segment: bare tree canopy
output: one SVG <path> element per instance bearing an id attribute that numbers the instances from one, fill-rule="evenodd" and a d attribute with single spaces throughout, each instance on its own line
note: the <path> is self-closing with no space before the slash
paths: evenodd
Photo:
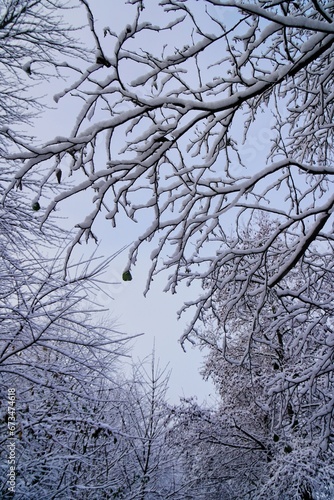
<path id="1" fill-rule="evenodd" d="M 333 64 L 332 49 L 334 29 L 331 4 L 315 2 L 258 2 L 190 1 L 182 2 L 165 0 L 147 9 L 143 2 L 131 1 L 132 21 L 117 34 L 107 27 L 100 34 L 94 20 L 94 6 L 84 2 L 97 50 L 96 63 L 56 99 L 76 95 L 84 100 L 69 137 L 58 137 L 43 146 L 32 147 L 21 142 L 16 144 L 18 150 L 7 157 L 6 161 L 25 160 L 8 187 L 7 193 L 19 182 L 23 186 L 33 178 L 39 185 L 40 200 L 50 196 L 50 180 L 54 171 L 77 177 L 77 183 L 51 199 L 40 220 L 44 222 L 63 200 L 84 191 L 92 200 L 94 209 L 78 225 L 79 230 L 72 244 L 92 236 L 95 222 L 100 214 L 116 225 L 124 213 L 133 221 L 145 219 L 145 230 L 131 248 L 129 264 L 135 264 L 140 245 L 153 238 L 152 266 L 148 277 L 147 288 L 154 273 L 161 269 L 171 269 L 171 275 L 166 287 L 174 293 L 178 283 L 185 280 L 190 284 L 199 278 L 211 283 L 196 303 L 196 313 L 183 338 L 188 338 L 201 314 L 210 307 L 213 293 L 221 284 L 216 278 L 218 270 L 229 264 L 231 268 L 229 279 L 240 283 L 239 292 L 243 293 L 250 283 L 256 283 L 259 301 L 278 285 L 315 242 L 332 241 L 330 218 L 334 201 L 331 186 L 333 167 Z M 253 248 L 257 264 L 244 266 L 244 251 L 238 249 L 244 226 L 261 212 L 274 216 L 281 222 L 274 226 L 263 243 Z M 255 275 L 259 270 L 264 272 L 260 280 Z M 277 252 L 276 244 L 281 234 L 280 247 Z M 277 258 L 268 268 L 273 255 Z"/>
<path id="2" fill-rule="evenodd" d="M 2 220 L 0 271 L 11 278 L 2 282 L 2 365 L 12 380 L 24 379 L 27 406 L 30 401 L 31 387 L 41 372 L 38 396 L 44 412 L 44 401 L 59 407 L 57 389 L 63 381 L 70 396 L 66 434 L 61 434 L 60 412 L 47 416 L 41 439 L 33 434 L 40 410 L 27 411 L 28 441 L 38 448 L 52 437 L 50 452 L 55 457 L 71 442 L 71 451 L 78 459 L 64 476 L 60 465 L 52 469 L 64 496 L 80 490 L 83 481 L 88 495 L 102 470 L 107 470 L 97 495 L 157 498 L 157 493 L 183 498 L 187 492 L 197 498 L 282 498 L 319 499 L 333 497 L 333 372 L 334 368 L 333 273 L 333 78 L 334 6 L 328 1 L 138 0 L 118 1 L 128 15 L 123 27 L 99 18 L 97 2 L 81 0 L 80 5 L 85 12 L 95 58 L 85 70 L 67 61 L 79 54 L 77 45 L 61 30 L 50 31 L 61 5 L 56 3 L 12 0 L 5 3 L 0 15 L 0 62 L 16 87 L 2 95 L 8 108 L 1 116 Z M 194 315 L 180 341 L 198 342 L 207 352 L 204 376 L 213 378 L 221 398 L 218 412 L 199 407 L 193 400 L 170 409 L 164 402 L 167 380 L 153 365 L 151 375 L 140 366 L 128 390 L 114 387 L 102 375 L 128 338 L 113 334 L 109 327 L 97 328 L 86 321 L 87 307 L 84 286 L 98 286 L 103 266 L 72 277 L 70 256 L 74 246 L 84 240 L 99 239 L 98 219 L 104 217 L 116 228 L 126 218 L 138 224 L 142 234 L 132 243 L 123 281 L 135 279 L 134 265 L 141 260 L 141 247 L 151 245 L 151 265 L 145 291 L 149 290 L 152 277 L 161 270 L 170 271 L 165 290 L 175 294 L 180 283 L 201 284 L 203 293 L 179 312 L 192 308 Z M 54 99 L 75 107 L 71 134 L 50 138 L 46 145 L 26 138 L 15 129 L 17 122 L 27 119 L 19 96 L 28 78 L 43 78 L 49 61 L 55 73 L 71 66 L 76 75 Z M 53 237 L 49 217 L 68 200 L 78 200 L 83 193 L 92 206 L 78 223 L 63 264 L 30 257 L 39 226 Z M 98 393 L 96 404 L 85 397 L 85 376 Z M 16 228 L 26 248 L 22 255 L 15 255 Z M 84 463 L 89 449 L 94 457 L 93 468 Z M 123 401 L 111 405 L 110 389 Z M 180 470 L 169 467 L 176 457 Z M 35 35 L 41 41 L 35 54 Z M 39 471 L 45 465 L 39 456 Z"/>
<path id="3" fill-rule="evenodd" d="M 251 498 L 331 498 L 333 482 L 332 454 L 333 450 L 333 322 L 333 286 L 332 251 L 318 252 L 308 253 L 280 283 L 278 287 L 258 306 L 257 284 L 251 284 L 241 298 L 238 281 L 228 283 L 229 269 L 227 265 L 223 270 L 226 274 L 217 278 L 225 285 L 214 293 L 214 310 L 219 323 L 207 321 L 199 336 L 208 353 L 205 364 L 204 375 L 213 379 L 221 398 L 222 430 L 217 429 L 216 447 L 220 442 L 226 451 L 223 455 L 227 467 L 220 465 L 221 473 L 225 472 L 238 487 L 233 489 L 240 495 L 241 487 L 245 488 L 243 497 L 247 498 L 246 492 L 253 491 Z M 246 250 L 265 241 L 276 222 L 266 218 L 244 231 L 239 250 L 247 252 L 243 265 L 256 265 L 257 255 Z M 228 306 L 230 296 L 239 297 L 233 307 Z M 241 483 L 239 470 L 244 470 L 245 476 Z M 282 235 L 278 240 L 276 248 L 279 253 Z M 251 480 L 252 476 L 257 478 L 256 484 Z M 259 270 L 254 276 L 261 278 Z"/>
<path id="4" fill-rule="evenodd" d="M 73 68 L 73 57 L 87 60 L 88 51 L 83 49 L 75 34 L 76 29 L 64 20 L 63 14 L 70 12 L 75 8 L 74 4 L 70 5 L 61 0 L 2 0 L 0 8 L 0 123 L 1 152 L 8 141 L 9 127 L 13 127 L 13 125 L 31 121 L 33 113 L 41 110 L 41 104 L 32 89 L 40 80 L 48 80 L 52 77 L 58 76 L 63 68 Z"/>

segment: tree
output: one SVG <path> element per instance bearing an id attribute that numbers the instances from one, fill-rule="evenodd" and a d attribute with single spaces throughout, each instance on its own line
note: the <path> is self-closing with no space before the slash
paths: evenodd
<path id="1" fill-rule="evenodd" d="M 267 495 L 271 488 L 286 488 L 275 473 L 275 467 L 288 478 L 284 464 L 289 460 L 290 473 L 297 463 L 304 464 L 294 476 L 293 491 L 307 499 L 321 483 L 321 464 L 329 464 L 332 456 L 332 283 L 333 141 L 333 9 L 330 3 L 315 1 L 254 2 L 211 0 L 201 2 L 168 0 L 148 5 L 136 0 L 128 1 L 129 23 L 116 33 L 108 26 L 101 31 L 94 18 L 94 7 L 85 0 L 81 2 L 88 14 L 89 24 L 97 51 L 96 62 L 56 98 L 70 99 L 73 94 L 84 99 L 81 110 L 73 121 L 72 134 L 33 147 L 15 138 L 8 129 L 5 133 L 13 148 L 3 158 L 15 171 L 2 198 L 5 204 L 15 186 L 38 190 L 34 203 L 48 206 L 42 213 L 41 226 L 64 200 L 84 192 L 92 198 L 93 209 L 78 225 L 78 232 L 72 241 L 72 248 L 83 239 L 96 238 L 95 225 L 101 213 L 116 227 L 125 215 L 133 221 L 145 221 L 145 228 L 131 247 L 127 271 L 140 257 L 139 248 L 153 239 L 152 263 L 147 288 L 154 274 L 163 268 L 171 270 L 166 289 L 174 293 L 179 283 L 203 283 L 203 293 L 194 302 L 184 304 L 196 311 L 181 340 L 183 345 L 187 340 L 218 344 L 219 364 L 234 363 L 244 384 L 241 395 L 243 399 L 250 389 L 254 420 L 234 424 L 239 450 L 242 439 L 252 443 L 251 452 L 265 457 L 255 475 L 262 480 L 257 495 Z M 50 182 L 59 171 L 76 179 L 74 184 L 53 195 L 54 183 Z M 217 339 L 197 327 L 199 323 L 213 318 L 220 324 Z M 268 223 L 262 232 L 252 230 L 266 214 Z M 316 472 L 306 469 L 314 446 Z M 261 420 L 261 435 L 253 434 L 252 427 Z M 271 456 L 275 433 L 279 452 Z M 231 328 L 240 335 L 230 340 Z M 281 449 L 283 428 L 286 445 Z M 322 468 L 331 476 L 330 466 Z M 269 409 L 263 403 L 268 395 Z"/>
<path id="2" fill-rule="evenodd" d="M 236 264 L 242 258 L 235 246 L 219 249 L 231 229 L 236 243 L 242 238 L 241 221 L 251 221 L 255 214 L 268 213 L 280 218 L 280 224 L 272 230 L 266 244 L 257 252 L 260 268 L 264 270 L 280 234 L 284 234 L 283 245 L 270 278 L 259 284 L 259 307 L 264 296 L 274 288 L 302 258 L 312 242 L 331 240 L 330 220 L 333 204 L 331 193 L 332 155 L 332 53 L 333 35 L 332 8 L 329 4 L 298 2 L 252 3 L 209 0 L 205 2 L 164 0 L 160 5 L 163 22 L 152 8 L 133 0 L 128 7 L 132 21 L 117 34 L 107 27 L 103 41 L 94 22 L 94 7 L 82 2 L 88 9 L 90 25 L 99 54 L 96 65 L 64 91 L 64 97 L 78 91 L 84 98 L 82 109 L 74 121 L 72 134 L 32 149 L 20 143 L 18 151 L 7 156 L 6 161 L 24 160 L 8 187 L 7 193 L 18 183 L 24 184 L 45 170 L 47 174 L 41 180 L 40 196 L 49 196 L 48 180 L 57 168 L 77 177 L 77 185 L 53 197 L 43 215 L 45 221 L 62 201 L 83 191 L 90 195 L 94 204 L 93 211 L 80 223 L 72 245 L 93 235 L 92 228 L 101 213 L 116 226 L 122 212 L 135 222 L 145 210 L 147 224 L 142 234 L 130 249 L 129 266 L 135 264 L 140 246 L 149 239 L 156 238 L 148 282 L 159 269 L 172 269 L 166 288 L 175 293 L 177 283 L 212 277 L 212 284 L 194 304 L 196 313 L 181 341 L 190 339 L 197 321 L 205 310 L 211 307 L 211 297 L 218 285 L 215 278 L 218 269 L 229 262 L 233 268 L 232 278 L 240 281 Z M 242 279 L 244 287 L 254 280 L 254 270 L 250 268 Z"/>
<path id="3" fill-rule="evenodd" d="M 40 231 L 38 213 L 41 207 L 37 199 L 31 199 L 19 181 L 0 212 L 0 395 L 0 417 L 1 437 L 0 444 L 0 498 L 45 498 L 111 498 L 117 477 L 109 478 L 112 469 L 121 457 L 114 433 L 118 423 L 111 410 L 116 388 L 115 373 L 119 359 L 125 354 L 129 337 L 116 331 L 110 318 L 100 319 L 107 312 L 96 303 L 96 295 L 102 293 L 105 283 L 104 274 L 112 256 L 105 260 L 91 256 L 78 262 L 68 262 L 66 278 L 64 274 L 64 262 L 69 236 L 50 219 Z M 70 36 L 72 29 L 59 18 L 62 2 L 10 0 L 3 3 L 0 16 L 0 36 L 2 40 L 0 55 L 2 85 L 0 122 L 2 135 L 1 154 L 8 150 L 11 137 L 22 141 L 22 132 L 8 131 L 8 125 L 22 124 L 32 118 L 33 108 L 40 109 L 41 103 L 28 83 L 60 74 L 63 67 L 71 68 L 70 57 L 86 59 L 86 54 Z M 7 163 L 1 171 L 0 190 L 2 195 L 14 170 Z M 14 471 L 14 486 L 9 490 L 9 467 L 10 463 Z M 9 464 L 8 444 L 14 443 L 15 452 Z M 38 193 L 39 187 L 33 180 L 28 186 Z M 56 177 L 59 185 L 62 175 L 58 170 Z M 66 62 L 59 62 L 59 56 L 68 58 Z"/>
<path id="4" fill-rule="evenodd" d="M 105 260 L 92 256 L 70 264 L 64 278 L 64 262 L 69 235 L 50 220 L 40 232 L 38 215 L 27 203 L 26 195 L 19 190 L 12 193 L 0 213 L 0 391 L 1 395 L 0 416 L 1 438 L 0 442 L 1 498 L 12 498 L 12 492 L 8 488 L 8 443 L 15 442 L 15 493 L 18 498 L 68 498 L 79 491 L 92 498 L 92 491 L 100 498 L 104 483 L 98 489 L 94 484 L 101 476 L 101 469 L 116 460 L 112 436 L 113 424 L 109 401 L 116 386 L 114 379 L 119 359 L 125 355 L 129 337 L 117 331 L 109 317 L 103 318 L 107 311 L 99 306 L 95 296 L 102 294 L 106 283 L 104 274 L 112 256 Z M 0 189 L 3 193 L 5 180 L 1 178 Z M 9 405 L 9 396 L 15 400 L 15 404 Z M 108 425 L 104 424 L 107 415 Z"/>
<path id="5" fill-rule="evenodd" d="M 43 104 L 38 97 L 37 90 L 32 90 L 40 81 L 59 76 L 64 74 L 63 68 L 77 70 L 73 65 L 73 58 L 87 60 L 88 52 L 84 51 L 74 36 L 76 29 L 66 22 L 61 15 L 73 10 L 75 6 L 66 6 L 65 2 L 58 0 L 54 1 L 44 0 L 37 2 L 33 0 L 4 0 L 1 7 L 0 20 L 0 65 L 1 69 L 0 84 L 0 104 L 2 112 L 0 118 L 1 154 L 4 153 L 5 145 L 10 142 L 9 138 L 13 133 L 15 140 L 20 141 L 17 131 L 7 129 L 16 125 L 22 126 L 22 122 L 31 123 L 34 112 L 42 110 Z M 65 56 L 67 61 L 62 60 Z"/>
<path id="6" fill-rule="evenodd" d="M 110 498 L 104 479 L 108 472 L 107 466 L 117 459 L 117 450 L 113 438 L 113 421 L 108 401 L 113 391 L 106 389 L 106 380 L 89 371 L 81 372 L 87 387 L 83 388 L 83 382 L 60 373 L 56 375 L 58 387 L 42 387 L 24 380 L 19 384 L 14 379 L 12 387 L 16 387 L 17 409 L 17 430 L 15 442 L 16 472 L 15 496 L 30 499 L 39 497 L 48 498 L 66 498 L 80 496 L 84 498 Z M 3 437 L 1 458 L 3 475 L 0 482 L 2 498 L 13 498 L 8 490 L 6 465 L 6 424 L 2 421 Z M 62 368 L 60 360 L 58 360 L 58 370 Z M 109 424 L 104 421 L 107 415 Z"/>
<path id="7" fill-rule="evenodd" d="M 67 498 L 78 491 L 97 492 L 94 483 L 101 474 L 101 469 L 114 455 L 112 436 L 113 422 L 108 412 L 110 408 L 109 399 L 116 385 L 113 381 L 120 357 L 124 356 L 129 337 L 116 331 L 110 319 L 98 319 L 104 312 L 93 298 L 104 285 L 103 275 L 110 259 L 103 262 L 93 258 L 69 266 L 66 280 L 64 277 L 64 268 L 60 245 L 66 246 L 65 234 L 49 223 L 44 226 L 44 237 L 38 230 L 38 220 L 24 210 L 19 194 L 13 192 L 10 202 L 2 212 L 0 238 L 1 253 L 0 266 L 0 388 L 2 404 L 0 410 L 1 439 L 0 443 L 1 473 L 0 489 L 2 498 L 12 498 L 8 485 L 8 439 L 12 435 L 15 442 L 15 493 L 25 498 Z M 9 393 L 17 401 L 10 412 Z M 54 253 L 54 244 L 59 250 L 55 257 L 47 257 L 46 252 Z M 107 414 L 108 424 L 101 428 Z M 14 423 L 8 419 L 14 415 Z"/>
<path id="8" fill-rule="evenodd" d="M 153 351 L 151 360 L 146 360 L 133 365 L 133 374 L 123 384 L 124 388 L 119 397 L 122 402 L 116 409 L 118 416 L 120 445 L 124 451 L 123 455 L 118 465 L 119 498 L 144 500 L 155 499 L 184 498 L 183 485 L 177 475 L 178 459 L 174 446 L 169 446 L 168 433 L 170 429 L 172 416 L 166 401 L 166 392 L 168 387 L 169 373 L 161 369 Z"/>
<path id="9" fill-rule="evenodd" d="M 37 240 L 38 224 L 29 216 L 21 222 L 17 217 L 22 214 L 15 204 L 18 200 L 17 196 L 13 201 L 13 209 L 3 213 L 0 239 L 2 252 L 0 263 L 0 272 L 2 277 L 0 294 L 1 340 L 0 365 L 6 374 L 29 379 L 39 384 L 49 386 L 57 369 L 57 356 L 66 357 L 69 363 L 79 364 L 95 372 L 97 351 L 106 356 L 106 362 L 108 367 L 110 353 L 117 355 L 119 347 L 127 338 L 113 332 L 112 327 L 108 324 L 98 324 L 95 314 L 106 312 L 91 302 L 103 285 L 103 274 L 112 257 L 105 261 L 98 262 L 92 257 L 77 264 L 71 264 L 68 270 L 68 277 L 64 279 L 64 258 L 59 253 L 54 257 L 45 257 L 46 250 L 52 251 L 50 245 L 66 245 L 66 239 L 61 234 L 61 230 L 50 225 L 44 228 L 47 239 L 40 236 Z M 73 377 L 76 372 L 71 370 Z M 44 247 L 44 254 L 40 251 Z"/>
<path id="10" fill-rule="evenodd" d="M 279 285 L 256 312 L 258 318 L 254 321 L 257 285 L 249 286 L 241 300 L 235 302 L 234 307 L 226 308 L 226 296 L 231 296 L 231 290 L 238 289 L 238 283 L 227 281 L 230 270 L 228 265 L 220 270 L 222 286 L 214 298 L 216 322 L 207 322 L 202 337 L 202 342 L 209 350 L 204 373 L 206 377 L 212 377 L 220 394 L 224 423 L 218 442 L 227 450 L 223 454 L 232 471 L 230 477 L 235 486 L 231 490 L 255 498 L 332 498 L 333 458 L 332 382 L 333 363 L 332 330 L 333 303 L 331 251 L 327 253 L 323 244 L 320 251 L 312 244 L 301 262 L 282 279 Z M 265 245 L 272 226 L 280 222 L 261 219 L 256 226 L 245 228 L 239 251 Z M 247 253 L 242 266 L 257 264 L 256 253 Z M 240 481 L 240 470 L 245 470 L 247 477 Z M 279 239 L 277 245 L 277 256 L 281 247 Z M 268 270 L 276 266 L 268 262 Z M 247 452 L 237 453 L 245 448 Z M 259 271 L 256 276 L 261 279 Z M 237 477 L 233 471 L 238 471 Z"/>
<path id="11" fill-rule="evenodd" d="M 241 485 L 246 483 L 243 464 L 241 460 L 236 460 L 236 453 L 233 457 L 233 448 L 229 448 L 223 446 L 231 440 L 231 426 L 227 424 L 228 419 L 223 408 L 216 410 L 197 403 L 196 398 L 182 399 L 180 403 L 172 409 L 173 419 L 169 438 L 170 446 L 175 450 L 174 452 L 179 458 L 179 473 L 184 482 L 184 498 L 204 499 L 209 497 L 214 500 L 233 498 L 233 492 L 241 497 L 243 490 L 230 483 L 232 479 L 237 473 Z M 239 455 L 244 457 L 248 453 L 242 443 L 238 446 L 234 446 L 234 451 L 239 447 Z"/>

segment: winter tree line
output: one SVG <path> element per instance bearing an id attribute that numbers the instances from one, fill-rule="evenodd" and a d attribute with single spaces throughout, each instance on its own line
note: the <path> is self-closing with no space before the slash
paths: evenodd
<path id="1" fill-rule="evenodd" d="M 126 14 L 126 23 L 113 23 L 111 9 L 99 10 L 99 3 L 88 0 L 0 0 L 0 160 L 1 164 L 0 407 L 0 497 L 6 499 L 226 499 L 331 499 L 334 495 L 333 439 L 334 383 L 333 221 L 334 5 L 326 0 L 116 0 L 114 9 Z M 132 377 L 122 374 L 122 364 L 129 352 L 131 338 L 118 330 L 94 298 L 104 286 L 105 273 L 118 248 L 106 259 L 76 257 L 79 243 L 99 240 L 98 221 L 104 217 L 116 229 L 126 218 L 144 229 L 129 249 L 126 277 L 133 276 L 145 249 L 151 251 L 151 265 L 144 293 L 149 293 L 151 281 L 159 271 L 169 271 L 166 291 L 175 294 L 180 283 L 201 285 L 201 294 L 178 312 L 193 311 L 192 319 L 179 340 L 185 351 L 189 343 L 203 350 L 202 376 L 213 380 L 218 394 L 215 407 L 199 405 L 194 397 L 173 405 L 166 398 L 169 376 L 152 354 L 149 360 L 134 366 Z M 55 107 L 63 103 L 76 106 L 69 133 L 42 141 L 33 127 L 37 116 L 48 113 L 38 89 L 51 91 L 55 82 L 63 88 L 55 97 Z M 85 195 L 84 213 L 71 234 L 62 228 L 56 212 L 68 201 Z M 14 412 L 8 409 L 15 387 L 15 492 L 10 487 L 8 439 Z M 78 13 L 86 16 L 82 27 L 73 23 Z"/>

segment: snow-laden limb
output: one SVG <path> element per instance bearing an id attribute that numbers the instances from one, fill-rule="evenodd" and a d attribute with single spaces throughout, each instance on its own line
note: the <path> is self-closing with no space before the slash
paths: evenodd
<path id="1" fill-rule="evenodd" d="M 23 163 L 8 186 L 7 193 L 17 185 L 33 188 L 38 181 L 38 196 L 45 207 L 57 170 L 63 173 L 61 194 L 52 194 L 42 218 L 43 223 L 63 201 L 84 192 L 94 205 L 77 225 L 78 233 L 73 239 L 72 247 L 85 238 L 98 238 L 96 227 L 98 216 L 104 216 L 116 227 L 125 215 L 135 222 L 145 213 L 146 226 L 131 247 L 128 267 L 140 259 L 140 248 L 149 241 L 156 246 L 152 253 L 152 265 L 147 281 L 147 290 L 155 273 L 168 268 L 171 274 L 166 287 L 174 293 L 179 282 L 205 281 L 205 297 L 192 302 L 197 320 L 215 307 L 209 295 L 233 281 L 234 293 L 245 294 L 256 283 L 253 293 L 255 324 L 266 295 L 278 286 L 300 262 L 312 243 L 331 239 L 333 159 L 333 14 L 331 5 L 288 1 L 283 3 L 205 1 L 205 2 L 166 0 L 145 5 L 141 2 L 129 2 L 128 23 L 116 33 L 108 27 L 100 34 L 94 19 L 94 6 L 85 1 L 98 61 L 62 94 L 62 99 L 70 99 L 73 94 L 83 100 L 82 108 L 73 122 L 72 135 L 50 139 L 46 145 L 32 147 L 17 140 L 17 151 L 7 155 L 6 162 L 22 159 Z M 250 248 L 241 250 L 243 230 L 260 213 L 280 219 L 279 224 L 272 226 L 262 246 L 253 244 Z M 194 320 L 183 337 L 183 341 L 196 334 Z M 232 310 L 238 298 L 234 294 L 227 300 L 226 311 Z M 223 282 L 217 281 L 220 269 L 230 268 Z M 66 175 L 71 176 L 72 186 L 66 186 Z"/>
<path id="2" fill-rule="evenodd" d="M 314 11 L 306 17 L 305 12 L 308 7 L 307 2 L 295 3 L 289 2 L 285 5 L 281 2 L 264 2 L 268 5 L 261 7 L 261 2 L 258 3 L 245 1 L 227 0 L 208 0 L 208 3 L 222 7 L 232 7 L 237 8 L 244 12 L 252 14 L 260 18 L 266 19 L 279 25 L 292 28 L 296 27 L 316 32 L 334 33 L 333 19 L 333 14 L 330 9 L 322 8 L 318 2 L 313 2 Z"/>

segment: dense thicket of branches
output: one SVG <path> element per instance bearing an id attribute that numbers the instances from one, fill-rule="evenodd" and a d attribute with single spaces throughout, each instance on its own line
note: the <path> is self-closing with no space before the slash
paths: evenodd
<path id="1" fill-rule="evenodd" d="M 88 51 L 81 48 L 81 44 L 76 40 L 75 30 L 69 23 L 65 22 L 62 14 L 71 13 L 75 6 L 71 7 L 61 0 L 50 1 L 46 0 L 2 0 L 0 8 L 0 104 L 1 109 L 0 118 L 0 151 L 2 152 L 11 134 L 8 128 L 12 128 L 16 124 L 22 129 L 22 122 L 32 122 L 32 113 L 42 110 L 42 104 L 35 94 L 43 95 L 43 91 L 32 89 L 40 80 L 48 80 L 52 77 L 61 75 L 64 67 L 73 69 L 73 58 L 87 60 Z"/>
<path id="2" fill-rule="evenodd" d="M 266 269 L 279 235 L 283 235 L 280 252 L 263 283 L 258 284 L 260 298 L 279 283 L 303 256 L 311 242 L 331 239 L 330 220 L 333 203 L 331 189 L 333 128 L 332 63 L 333 26 L 331 5 L 305 2 L 244 3 L 219 1 L 183 2 L 165 0 L 160 3 L 161 19 L 153 7 L 143 8 L 142 2 L 133 2 L 132 21 L 117 34 L 105 27 L 103 40 L 94 23 L 92 6 L 88 17 L 98 50 L 96 64 L 62 94 L 84 97 L 84 104 L 73 125 L 73 134 L 32 149 L 22 144 L 11 158 L 25 160 L 8 189 L 20 182 L 28 182 L 29 177 L 44 174 L 39 178 L 41 199 L 47 195 L 50 176 L 56 169 L 63 169 L 65 175 L 77 175 L 77 185 L 54 197 L 43 214 L 44 221 L 61 201 L 82 191 L 87 192 L 94 204 L 93 211 L 81 222 L 74 243 L 93 234 L 91 230 L 100 212 L 115 225 L 122 212 L 135 221 L 144 210 L 147 226 L 139 240 L 134 242 L 130 254 L 130 262 L 135 263 L 138 247 L 148 239 L 155 238 L 156 248 L 152 253 L 152 266 L 147 283 L 159 266 L 173 271 L 167 286 L 173 293 L 178 282 L 212 276 L 212 285 L 196 303 L 195 317 L 183 339 L 188 338 L 196 321 L 206 308 L 210 308 L 212 294 L 218 285 L 215 277 L 218 269 L 229 262 L 241 291 L 254 279 L 254 268 Z M 218 250 L 231 231 L 236 242 L 242 238 L 242 222 L 251 221 L 254 214 L 263 212 L 280 216 L 280 224 L 275 226 L 261 251 L 257 250 L 258 264 L 247 269 L 241 284 L 239 269 L 243 258 L 234 246 Z"/>
<path id="3" fill-rule="evenodd" d="M 101 448 L 90 437 L 101 417 L 108 398 L 118 359 L 125 354 L 126 337 L 115 330 L 109 318 L 104 322 L 97 316 L 102 310 L 93 300 L 104 285 L 103 275 L 110 259 L 103 261 L 93 257 L 70 265 L 68 277 L 64 279 L 64 251 L 69 242 L 67 234 L 50 221 L 44 226 L 42 234 L 35 212 L 39 209 L 36 201 L 32 211 L 31 200 L 19 182 L 0 211 L 0 424 L 1 431 L 0 448 L 0 498 L 25 498 L 70 498 L 77 487 L 90 487 L 91 482 L 100 474 L 101 465 L 95 457 L 101 454 Z M 31 119 L 34 108 L 41 105 L 29 84 L 56 73 L 62 65 L 58 61 L 58 57 L 86 57 L 70 37 L 71 27 L 60 19 L 61 4 L 57 2 L 21 0 L 3 1 L 0 7 L 0 95 L 1 153 L 9 149 L 12 135 L 19 141 L 17 133 L 9 132 L 8 127 Z M 14 172 L 12 164 L 1 165 L 0 190 L 2 196 Z M 9 465 L 15 469 L 14 487 L 9 489 Z M 8 444 L 15 442 L 14 459 L 10 459 Z M 14 393 L 15 405 L 9 405 Z M 87 459 L 88 447 L 91 458 Z"/>
<path id="4" fill-rule="evenodd" d="M 38 221 L 28 211 L 20 193 L 12 193 L 7 205 L 0 211 L 0 278 L 0 426 L 1 430 L 0 451 L 0 498 L 13 498 L 13 490 L 9 490 L 8 475 L 8 443 L 15 442 L 15 498 L 68 498 L 80 488 L 92 492 L 92 484 L 100 476 L 103 460 L 113 453 L 111 436 L 114 423 L 110 408 L 114 392 L 118 387 L 115 372 L 124 354 L 129 338 L 115 330 L 110 318 L 101 319 L 99 313 L 107 314 L 93 299 L 100 294 L 105 282 L 103 275 L 108 264 L 95 258 L 70 265 L 68 276 L 64 280 L 64 261 L 62 254 L 68 241 L 60 228 L 47 223 L 44 228 L 44 234 L 40 233 Z M 93 437 L 105 420 L 107 414 L 108 425 L 101 443 Z M 12 413 L 8 395 L 15 393 L 15 404 Z"/>
<path id="5" fill-rule="evenodd" d="M 63 202 L 84 192 L 93 204 L 79 223 L 65 260 L 69 273 L 71 249 L 84 239 L 98 239 L 97 220 L 102 215 L 115 227 L 126 217 L 139 224 L 143 231 L 130 250 L 128 269 L 141 258 L 140 247 L 152 242 L 151 265 L 146 287 L 148 291 L 153 275 L 163 268 L 171 272 L 165 289 L 175 293 L 179 282 L 202 283 L 203 294 L 191 303 L 185 303 L 183 310 L 192 306 L 194 314 L 180 342 L 199 342 L 210 350 L 204 373 L 216 382 L 222 400 L 223 416 L 189 406 L 176 411 L 175 429 L 181 429 L 185 436 L 183 444 L 172 431 L 170 445 L 181 451 L 180 468 L 192 477 L 190 494 L 248 498 L 328 498 L 332 497 L 333 411 L 333 203 L 333 74 L 334 10 L 331 3 L 318 1 L 273 1 L 175 0 L 119 2 L 128 13 L 128 22 L 122 28 L 99 24 L 92 2 L 81 0 L 96 49 L 96 60 L 54 99 L 77 100 L 83 104 L 74 120 L 71 135 L 51 138 L 47 144 L 32 143 L 10 131 L 8 118 L 1 130 L 7 149 L 2 158 L 6 175 L 2 193 L 3 209 L 11 211 L 14 188 L 22 189 L 39 213 L 38 222 L 46 228 L 51 215 Z M 10 25 L 10 5 L 15 15 L 29 21 L 21 7 L 29 4 L 29 13 L 52 5 L 48 3 L 9 2 L 0 29 L 7 38 L 20 24 Z M 132 460 L 130 469 L 142 468 L 126 491 L 148 496 L 142 463 Z M 2 59 L 17 80 L 18 67 L 8 59 L 8 51 Z M 34 67 L 27 52 L 22 68 L 33 75 Z M 221 465 L 214 457 L 221 452 L 226 459 Z M 206 478 L 202 490 L 195 476 Z M 66 53 L 73 56 L 74 45 L 70 42 Z M 235 472 L 241 470 L 243 479 L 238 483 Z M 141 453 L 147 453 L 145 437 Z M 41 30 L 48 33 L 48 21 Z M 19 323 L 15 317 L 14 334 Z"/>
<path id="6" fill-rule="evenodd" d="M 201 343 L 209 348 L 204 373 L 206 377 L 212 377 L 221 396 L 223 412 L 222 423 L 224 429 L 219 442 L 226 450 L 226 463 L 238 464 L 245 470 L 247 477 L 242 480 L 244 495 L 250 494 L 258 498 L 276 497 L 281 498 L 328 498 L 332 497 L 333 471 L 332 464 L 333 448 L 333 347 L 332 343 L 333 293 L 332 248 L 323 246 L 320 251 L 312 245 L 302 260 L 279 284 L 256 312 L 256 322 L 253 315 L 256 305 L 256 286 L 249 287 L 242 299 L 229 309 L 225 307 L 226 297 L 235 286 L 235 282 L 228 282 L 229 266 L 225 267 L 222 282 L 226 277 L 226 284 L 215 295 L 215 314 L 219 319 L 217 328 L 214 321 L 207 325 L 201 337 Z M 271 229 L 279 222 L 261 219 L 257 225 L 244 231 L 240 251 L 264 245 Z M 240 478 L 231 471 L 229 476 L 240 492 Z M 247 253 L 248 264 L 252 265 L 256 258 L 253 253 Z M 281 247 L 278 238 L 277 253 Z"/>

